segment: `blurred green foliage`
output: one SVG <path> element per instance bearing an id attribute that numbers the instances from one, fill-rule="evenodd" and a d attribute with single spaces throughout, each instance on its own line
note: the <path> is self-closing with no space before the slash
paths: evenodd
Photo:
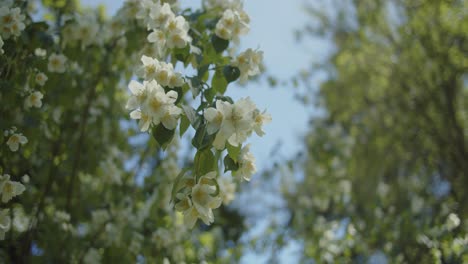
<path id="1" fill-rule="evenodd" d="M 319 85 L 317 102 L 326 112 L 324 116 L 312 119 L 310 133 L 306 136 L 307 156 L 303 166 L 304 176 L 294 190 L 284 192 L 292 214 L 290 225 L 293 237 L 303 243 L 303 261 L 314 259 L 318 263 L 358 263 L 384 256 L 389 263 L 468 263 L 468 141 L 468 1 L 417 0 L 356 0 L 352 1 L 322 1 L 330 6 L 321 8 L 315 2 L 305 7 L 314 20 L 297 35 L 303 37 L 319 35 L 330 39 L 335 46 L 332 54 L 320 69 L 327 72 L 328 79 Z"/>

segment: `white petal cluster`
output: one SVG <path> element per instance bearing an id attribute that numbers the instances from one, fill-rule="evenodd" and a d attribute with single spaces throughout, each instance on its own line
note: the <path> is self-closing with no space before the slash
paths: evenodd
<path id="1" fill-rule="evenodd" d="M 218 182 L 220 190 L 220 194 L 224 205 L 228 205 L 235 198 L 236 184 L 232 179 L 232 177 L 219 177 Z"/>
<path id="2" fill-rule="evenodd" d="M 262 114 L 264 118 L 258 118 L 259 111 L 249 97 L 238 100 L 238 101 L 233 104 L 225 101 L 217 100 L 216 103 L 216 108 L 210 108 L 206 109 L 204 116 L 207 121 L 207 132 L 210 134 L 217 132 L 213 145 L 216 149 L 221 150 L 225 148 L 226 141 L 233 146 L 237 146 L 243 143 L 254 130 L 263 132 L 260 127 L 269 120 L 266 114 Z M 259 135 L 263 135 L 261 132 Z"/>
<path id="3" fill-rule="evenodd" d="M 240 82 L 245 83 L 248 79 L 250 77 L 257 75 L 261 72 L 260 68 L 263 58 L 263 52 L 258 50 L 253 50 L 249 48 L 236 57 L 232 62 L 231 65 L 239 68 L 240 72 Z"/>
<path id="4" fill-rule="evenodd" d="M 93 44 L 98 44 L 101 40 L 99 32 L 100 31 L 99 24 L 101 24 L 97 21 L 97 17 L 94 12 L 90 12 L 85 14 L 77 14 L 75 18 L 75 23 L 71 23 L 70 25 L 65 28 L 63 36 L 64 36 L 64 41 L 66 44 L 80 42 L 81 44 L 81 50 Z"/>
<path id="5" fill-rule="evenodd" d="M 181 74 L 174 71 L 173 64 L 162 61 L 143 55 L 141 59 L 143 64 L 136 72 L 139 77 L 143 78 L 148 81 L 155 80 L 162 86 L 173 88 L 176 87 L 181 87 L 184 83 L 184 81 Z"/>
<path id="6" fill-rule="evenodd" d="M 25 108 L 29 109 L 29 108 L 33 107 L 40 108 L 42 105 L 43 94 L 41 92 L 37 91 L 33 92 L 26 98 L 26 99 L 24 103 Z"/>
<path id="7" fill-rule="evenodd" d="M 175 206 L 176 210 L 184 212 L 184 222 L 189 228 L 193 228 L 198 218 L 199 218 L 207 225 L 211 224 L 214 220 L 214 216 L 212 210 L 217 208 L 221 205 L 222 201 L 221 197 L 219 195 L 213 196 L 216 192 L 216 177 L 217 173 L 213 171 L 201 177 L 195 185 L 187 190 L 187 192 L 177 194 L 177 198 L 179 201 Z"/>
<path id="8" fill-rule="evenodd" d="M 0 34 L 3 38 L 7 39 L 12 36 L 18 37 L 24 29 L 25 25 L 24 21 L 25 19 L 25 15 L 21 13 L 21 9 L 18 7 L 11 7 L 11 1 L 5 1 L 0 4 Z"/>
<path id="9" fill-rule="evenodd" d="M 21 134 L 23 133 L 15 133 L 14 130 L 9 130 L 11 131 L 5 131 L 5 136 L 11 135 L 9 138 L 6 143 L 10 149 L 10 150 L 14 152 L 18 150 L 20 144 L 23 145 L 27 143 L 28 141 L 26 137 Z"/>
<path id="10" fill-rule="evenodd" d="M 457 214 L 451 212 L 447 218 L 445 225 L 448 230 L 450 231 L 456 228 L 460 225 L 460 219 Z"/>
<path id="11" fill-rule="evenodd" d="M 9 209 L 1 209 L 0 212 L 0 240 L 4 240 L 5 238 L 5 233 L 9 231 L 11 224 L 11 220 L 9 212 Z"/>
<path id="12" fill-rule="evenodd" d="M 35 75 L 35 80 L 36 84 L 41 85 L 39 86 L 44 86 L 45 82 L 49 79 L 48 78 L 44 73 L 40 72 Z"/>
<path id="13" fill-rule="evenodd" d="M 48 63 L 48 71 L 51 72 L 64 73 L 66 70 L 66 65 L 67 59 L 63 54 L 59 54 L 53 53 L 49 56 Z"/>
<path id="14" fill-rule="evenodd" d="M 133 80 L 129 83 L 129 88 L 132 94 L 127 103 L 126 108 L 133 111 L 130 114 L 131 118 L 140 120 L 139 125 L 141 131 L 147 131 L 151 125 L 157 125 L 162 123 L 166 129 L 172 130 L 176 128 L 179 116 L 182 112 L 182 110 L 174 104 L 177 99 L 178 95 L 175 91 L 169 91 L 166 93 L 164 89 L 154 80 L 150 81 L 144 81 L 143 84 Z"/>
<path id="15" fill-rule="evenodd" d="M 192 40 L 188 33 L 190 26 L 183 16 L 178 16 L 172 11 L 171 6 L 167 3 L 161 4 L 157 2 L 155 3 L 151 1 L 142 1 L 140 11 L 136 14 L 137 19 L 142 19 L 146 25 L 148 29 L 154 31 L 148 35 L 148 41 L 151 43 L 155 43 L 157 47 L 178 48 L 183 48 L 192 41 Z"/>
<path id="16" fill-rule="evenodd" d="M 207 9 L 218 9 L 223 10 L 230 9 L 238 11 L 243 11 L 243 2 L 240 0 L 203 0 L 203 6 Z"/>
<path id="17" fill-rule="evenodd" d="M 23 193 L 25 189 L 24 185 L 18 182 L 12 181 L 10 179 L 10 175 L 6 174 L 0 176 L 0 192 L 1 200 L 3 203 L 7 203 L 9 201 L 14 197 Z"/>
<path id="18" fill-rule="evenodd" d="M 242 148 L 239 155 L 238 160 L 239 168 L 237 171 L 233 172 L 233 175 L 247 181 L 251 181 L 251 176 L 256 173 L 255 157 L 253 155 L 249 150 L 250 150 L 250 144 L 248 144 Z"/>
<path id="19" fill-rule="evenodd" d="M 226 9 L 221 18 L 216 25 L 215 32 L 217 36 L 223 39 L 228 40 L 233 40 L 238 41 L 240 35 L 244 35 L 248 33 L 250 28 L 249 27 L 250 18 L 245 12 L 231 9 Z"/>

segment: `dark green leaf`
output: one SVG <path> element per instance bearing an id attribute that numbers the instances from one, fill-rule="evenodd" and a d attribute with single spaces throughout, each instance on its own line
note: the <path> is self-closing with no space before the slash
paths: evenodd
<path id="1" fill-rule="evenodd" d="M 197 177 L 202 176 L 206 174 L 215 170 L 216 170 L 216 160 L 214 155 L 210 149 L 206 149 L 202 150 L 197 151 L 197 152 L 194 159 L 194 172 Z"/>
<path id="2" fill-rule="evenodd" d="M 188 45 L 186 45 L 186 47 L 180 49 L 176 48 L 173 52 L 176 59 L 184 63 L 184 65 L 188 62 L 190 55 L 190 46 Z"/>
<path id="3" fill-rule="evenodd" d="M 172 202 L 173 201 L 178 190 L 178 185 L 180 181 L 188 170 L 190 169 L 186 168 L 180 172 L 174 181 L 173 186 L 171 192 L 171 198 L 170 202 Z"/>
<path id="4" fill-rule="evenodd" d="M 232 66 L 231 66 L 227 65 L 229 66 L 225 66 L 223 70 L 223 73 L 228 83 L 232 82 L 236 80 L 240 77 L 240 72 L 239 68 Z"/>
<path id="5" fill-rule="evenodd" d="M 199 150 L 201 150 L 205 148 L 210 147 L 215 138 L 215 134 L 209 135 L 206 131 L 206 125 L 201 125 L 197 130 L 193 139 L 192 140 L 192 145 Z"/>
<path id="6" fill-rule="evenodd" d="M 181 117 L 180 130 L 180 136 L 182 137 L 183 135 L 187 130 L 190 125 L 190 122 L 186 115 L 182 115 Z"/>
<path id="7" fill-rule="evenodd" d="M 229 157 L 230 157 L 236 162 L 242 147 L 242 146 L 240 143 L 237 147 L 230 145 L 232 144 L 227 143 L 226 147 L 228 152 Z"/>
<path id="8" fill-rule="evenodd" d="M 239 164 L 232 159 L 229 155 L 226 155 L 224 159 L 224 168 L 225 166 L 224 172 L 231 171 L 237 171 L 239 168 Z"/>
<path id="9" fill-rule="evenodd" d="M 212 79 L 212 88 L 213 88 L 221 95 L 225 93 L 228 84 L 227 80 L 224 75 L 222 71 L 217 70 L 214 75 Z"/>
<path id="10" fill-rule="evenodd" d="M 170 130 L 164 127 L 162 123 L 158 125 L 154 127 L 153 126 L 152 133 L 153 137 L 157 142 L 161 148 L 166 149 L 169 144 L 172 140 L 174 136 L 175 132 L 175 130 Z"/>
<path id="11" fill-rule="evenodd" d="M 213 33 L 211 40 L 212 44 L 214 48 L 217 53 L 220 53 L 227 49 L 227 48 L 229 45 L 229 41 L 224 39 L 220 38 L 214 34 Z"/>
<path id="12" fill-rule="evenodd" d="M 196 113 L 196 112 L 192 107 L 184 105 L 182 105 L 183 111 L 184 109 L 185 114 L 193 128 L 197 130 L 199 127 L 201 123 L 202 119 L 202 117 Z"/>
<path id="13" fill-rule="evenodd" d="M 216 90 L 212 88 L 208 88 L 210 89 L 205 90 L 204 95 L 208 102 L 212 102 L 216 94 Z"/>

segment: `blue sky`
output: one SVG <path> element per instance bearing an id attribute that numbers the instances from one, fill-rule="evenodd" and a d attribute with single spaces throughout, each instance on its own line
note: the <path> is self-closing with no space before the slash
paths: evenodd
<path id="1" fill-rule="evenodd" d="M 251 19 L 251 29 L 248 35 L 242 38 L 241 45 L 241 50 L 249 48 L 258 48 L 264 52 L 264 62 L 269 74 L 279 79 L 287 80 L 302 69 L 307 68 L 311 63 L 320 61 L 330 52 L 326 41 L 316 39 L 307 41 L 307 45 L 299 44 L 295 41 L 293 33 L 295 29 L 301 28 L 307 21 L 307 16 L 302 9 L 303 0 L 248 0 L 243 2 L 245 9 Z M 290 157 L 302 148 L 302 136 L 308 129 L 308 119 L 314 110 L 310 105 L 306 107 L 294 99 L 294 89 L 291 85 L 279 86 L 273 89 L 265 81 L 249 83 L 246 87 L 228 87 L 228 95 L 236 99 L 243 97 L 250 96 L 260 109 L 266 109 L 272 115 L 273 121 L 265 127 L 266 135 L 262 138 L 254 136 L 250 139 L 251 149 L 257 160 L 257 169 L 261 171 L 271 166 L 273 162 L 270 156 L 271 151 L 280 140 L 282 143 L 278 153 L 274 160 L 280 160 Z M 100 4 L 106 5 L 109 14 L 113 15 L 122 4 L 124 0 L 82 0 L 83 4 L 93 6 Z M 266 256 L 260 253 L 250 252 L 243 259 L 242 263 L 266 263 Z M 293 263 L 298 261 L 294 259 L 294 252 L 297 248 L 297 244 L 293 243 L 281 256 L 281 263 Z M 200 7 L 200 0 L 181 0 L 181 7 Z M 252 230 L 252 234 L 261 231 L 261 224 L 257 224 Z M 253 178 L 251 184 L 262 184 Z M 269 216 L 265 215 L 264 224 L 266 220 Z"/>

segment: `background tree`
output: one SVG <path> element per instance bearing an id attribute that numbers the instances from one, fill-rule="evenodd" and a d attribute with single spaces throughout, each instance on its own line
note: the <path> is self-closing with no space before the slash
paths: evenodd
<path id="1" fill-rule="evenodd" d="M 303 242 L 303 259 L 314 259 L 320 262 L 362 262 L 368 259 L 385 258 L 391 263 L 466 263 L 468 259 L 468 193 L 465 189 L 468 185 L 468 91 L 467 87 L 468 53 L 468 1 L 374 1 L 360 0 L 356 1 L 327 1 L 323 10 L 312 4 L 306 6 L 314 20 L 298 36 L 318 35 L 330 38 L 335 47 L 330 57 L 318 68 L 314 68 L 310 76 L 321 70 L 327 72 L 327 80 L 321 83 L 317 95 L 317 103 L 326 112 L 323 116 L 312 119 L 310 132 L 306 138 L 307 154 L 303 165 L 304 177 L 295 188 L 286 190 L 285 194 L 292 214 L 290 224 L 292 237 Z"/>

